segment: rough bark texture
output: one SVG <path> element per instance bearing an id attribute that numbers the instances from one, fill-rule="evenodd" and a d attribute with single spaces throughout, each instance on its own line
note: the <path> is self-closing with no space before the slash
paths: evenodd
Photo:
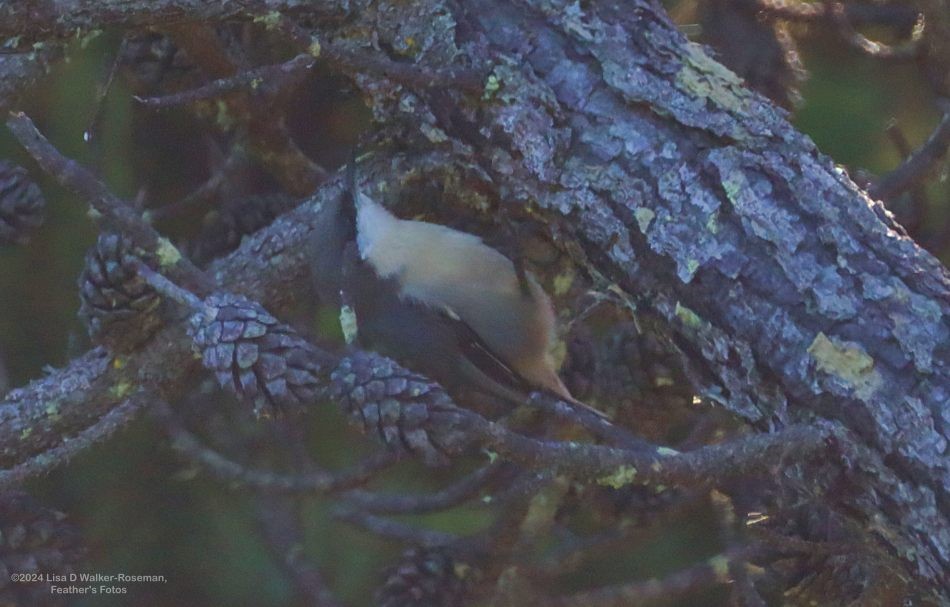
<path id="1" fill-rule="evenodd" d="M 49 61 L 58 55 L 58 49 L 42 49 L 26 53 L 6 55 L 0 55 L 0 110 L 5 114 L 21 96 L 25 88 L 33 84 L 36 80 L 45 75 Z"/>
<path id="2" fill-rule="evenodd" d="M 600 284 L 615 284 L 634 305 L 667 321 L 702 382 L 703 394 L 763 431 L 821 419 L 846 427 L 863 446 L 852 473 L 861 491 L 850 506 L 851 517 L 906 563 L 906 574 L 947 602 L 950 598 L 950 461 L 947 456 L 950 409 L 950 279 L 945 268 L 905 236 L 879 203 L 872 201 L 807 138 L 790 127 L 783 112 L 752 91 L 678 32 L 656 3 L 646 1 L 577 3 L 537 0 L 434 0 L 411 3 L 351 3 L 349 20 L 328 22 L 322 35 L 343 45 L 368 46 L 371 31 L 393 59 L 426 69 L 465 64 L 489 73 L 480 100 L 461 90 L 412 89 L 372 74 L 353 74 L 372 102 L 376 118 L 408 143 L 444 149 L 445 157 L 376 159 L 366 172 L 369 181 L 397 185 L 418 173 L 436 172 L 490 188 L 507 210 L 529 208 L 543 228 Z M 170 366 L 164 360 L 188 361 L 190 347 L 180 327 L 168 327 L 143 352 L 110 362 L 93 353 L 9 396 L 0 409 L 0 452 L 5 466 L 22 460 L 91 422 L 139 386 L 153 387 L 167 399 L 182 393 L 197 363 Z M 279 312 L 305 281 L 303 246 L 321 200 L 336 193 L 325 187 L 313 200 L 252 238 L 213 270 L 221 285 L 247 294 Z M 140 25 L 169 22 L 168 7 L 108 12 L 112 2 L 102 2 L 78 24 Z M 175 18 L 232 17 L 242 11 L 207 12 L 203 3 L 180 3 Z M 35 14 L 0 5 L 0 16 L 14 10 L 8 22 L 43 36 L 59 29 L 29 29 Z"/>
<path id="3" fill-rule="evenodd" d="M 950 557 L 950 471 L 946 454 L 950 392 L 948 325 L 950 285 L 946 268 L 904 236 L 879 203 L 869 200 L 810 140 L 790 128 L 783 112 L 752 92 L 680 34 L 651 3 L 598 3 L 583 11 L 571 4 L 479 2 L 457 8 L 455 30 L 448 9 L 430 8 L 413 31 L 413 14 L 382 13 L 370 25 L 382 33 L 399 23 L 393 38 L 422 40 L 416 55 L 434 63 L 453 61 L 455 54 L 495 61 L 487 101 L 471 122 L 433 119 L 444 102 L 432 93 L 425 104 L 408 92 L 399 106 L 415 108 L 410 122 L 439 130 L 478 161 L 507 202 L 536 206 L 555 225 L 566 249 L 576 243 L 597 271 L 622 287 L 640 305 L 665 317 L 703 368 L 706 395 L 764 430 L 814 418 L 830 419 L 850 429 L 875 455 L 866 471 L 876 484 L 859 505 L 867 521 L 885 525 L 878 534 L 924 578 L 945 586 Z M 399 100 L 399 91 L 375 89 L 377 107 Z M 446 23 L 434 25 L 430 16 L 443 14 Z"/>

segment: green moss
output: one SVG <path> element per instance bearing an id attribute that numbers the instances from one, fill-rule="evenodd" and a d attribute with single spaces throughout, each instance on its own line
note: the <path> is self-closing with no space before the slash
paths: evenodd
<path id="1" fill-rule="evenodd" d="M 816 362 L 818 369 L 826 373 L 840 378 L 852 386 L 859 397 L 865 399 L 878 389 L 883 381 L 880 375 L 874 368 L 874 360 L 859 344 L 852 342 L 842 342 L 828 338 L 823 332 L 819 332 L 807 350 Z"/>
<path id="2" fill-rule="evenodd" d="M 729 174 L 729 176 L 723 179 L 721 183 L 726 194 L 730 201 L 735 203 L 741 190 L 747 186 L 747 181 L 744 175 L 740 172 L 736 171 Z"/>
<path id="3" fill-rule="evenodd" d="M 215 104 L 216 113 L 214 118 L 215 122 L 221 130 L 226 132 L 232 130 L 235 125 L 235 120 L 230 111 L 227 103 L 224 100 L 218 99 Z"/>
<path id="4" fill-rule="evenodd" d="M 718 555 L 708 559 L 707 563 L 713 571 L 717 579 L 723 582 L 730 580 L 729 571 L 730 560 L 725 555 Z"/>
<path id="5" fill-rule="evenodd" d="M 433 143 L 442 143 L 448 140 L 447 134 L 440 128 L 425 123 L 421 125 L 420 129 L 429 141 Z"/>
<path id="6" fill-rule="evenodd" d="M 634 211 L 634 215 L 638 224 L 641 233 L 646 234 L 647 231 L 652 221 L 656 217 L 655 212 L 648 208 L 643 207 L 639 207 Z"/>
<path id="7" fill-rule="evenodd" d="M 563 296 L 569 291 L 574 282 L 575 276 L 574 269 L 569 267 L 563 272 L 554 277 L 553 284 L 553 289 L 555 296 Z"/>
<path id="8" fill-rule="evenodd" d="M 679 87 L 700 97 L 708 98 L 718 106 L 735 114 L 743 114 L 748 100 L 748 94 L 742 86 L 741 79 L 732 72 L 706 55 L 697 44 L 689 44 L 687 47 L 689 52 L 676 77 L 676 82 Z M 732 134 L 740 139 L 744 137 L 745 133 L 741 131 Z"/>
<path id="9" fill-rule="evenodd" d="M 174 265 L 181 260 L 181 255 L 177 248 L 167 239 L 163 237 L 159 239 L 156 253 L 161 267 L 166 268 Z"/>
<path id="10" fill-rule="evenodd" d="M 50 401 L 46 406 L 44 410 L 48 418 L 52 421 L 57 421 L 60 417 L 60 405 L 59 401 Z"/>
<path id="11" fill-rule="evenodd" d="M 308 53 L 312 56 L 316 58 L 320 57 L 322 51 L 322 47 L 318 39 L 313 38 L 308 48 Z"/>
<path id="12" fill-rule="evenodd" d="M 344 339 L 347 344 L 352 344 L 355 340 L 358 334 L 358 323 L 356 313 L 350 306 L 345 305 L 340 308 L 340 325 Z"/>
<path id="13" fill-rule="evenodd" d="M 597 479 L 598 484 L 611 487 L 615 489 L 619 489 L 634 482 L 638 472 L 637 468 L 633 466 L 621 466 L 617 471 L 612 474 Z"/>
<path id="14" fill-rule="evenodd" d="M 272 29 L 278 26 L 282 17 L 281 13 L 277 11 L 271 11 L 269 13 L 255 17 L 252 22 L 259 24 L 263 24 L 267 29 Z"/>
<path id="15" fill-rule="evenodd" d="M 685 326 L 695 329 L 699 328 L 704 324 L 700 316 L 690 309 L 677 302 L 675 309 L 675 314 Z"/>
<path id="16" fill-rule="evenodd" d="M 116 399 L 120 399 L 124 398 L 130 394 L 134 388 L 134 384 L 125 380 L 121 380 L 111 387 L 109 391 L 110 395 Z"/>
<path id="17" fill-rule="evenodd" d="M 482 97 L 485 100 L 491 99 L 500 88 L 501 84 L 499 79 L 493 71 L 486 80 Z"/>

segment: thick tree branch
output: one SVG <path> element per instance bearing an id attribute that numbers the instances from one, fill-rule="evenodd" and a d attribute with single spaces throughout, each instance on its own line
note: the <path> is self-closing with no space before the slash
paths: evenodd
<path id="1" fill-rule="evenodd" d="M 763 428 L 819 417 L 846 425 L 888 465 L 876 471 L 877 492 L 889 499 L 863 505 L 900 529 L 908 543 L 895 551 L 914 555 L 915 569 L 940 586 L 950 563 L 950 469 L 946 457 L 950 384 L 950 280 L 942 265 L 904 236 L 901 230 L 806 138 L 792 130 L 783 115 L 684 39 L 651 3 L 593 6 L 581 13 L 559 3 L 460 3 L 455 19 L 489 41 L 485 48 L 476 36 L 451 41 L 475 56 L 508 57 L 493 72 L 499 87 L 475 128 L 438 111 L 446 102 L 433 94 L 405 123 L 406 130 L 439 128 L 454 145 L 477 148 L 477 158 L 492 158 L 488 172 L 507 202 L 539 206 L 566 248 L 576 252 L 581 264 L 612 281 L 675 327 L 677 341 L 704 367 L 705 396 Z M 376 87 L 369 89 L 380 114 L 411 93 Z M 473 137 L 473 133 L 492 133 L 492 143 Z M 431 59 L 445 50 L 433 42 Z"/>
<path id="2" fill-rule="evenodd" d="M 109 27 L 121 27 L 126 28 L 175 24 L 185 22 L 205 21 L 212 22 L 236 18 L 262 18 L 277 11 L 292 11 L 301 4 L 293 0 L 241 0 L 234 2 L 209 2 L 202 0 L 146 0 L 142 1 L 108 0 L 89 2 L 82 0 L 54 0 L 40 3 L 2 0 L 0 4 L 0 38 L 22 36 L 24 40 L 32 42 L 41 40 L 70 38 Z M 349 8 L 348 0 L 321 0 L 308 7 L 308 11 L 319 16 L 343 16 Z"/>
<path id="3" fill-rule="evenodd" d="M 374 32 L 375 42 L 398 50 L 415 41 L 404 62 L 421 66 L 465 64 L 493 68 L 481 96 L 474 98 L 462 87 L 427 90 L 355 73 L 378 118 L 408 145 L 449 149 L 439 165 L 378 156 L 363 169 L 368 181 L 398 189 L 408 174 L 456 177 L 466 171 L 509 208 L 530 208 L 538 222 L 593 278 L 613 285 L 627 300 L 667 321 L 680 348 L 690 356 L 705 396 L 762 430 L 821 420 L 859 439 L 861 499 L 847 505 L 858 526 L 873 520 L 881 543 L 906 562 L 906 573 L 945 600 L 950 599 L 950 466 L 946 456 L 950 427 L 950 276 L 935 259 L 915 246 L 885 212 L 787 122 L 784 115 L 682 37 L 655 4 L 646 0 L 583 4 L 556 1 L 432 0 L 418 3 L 383 3 L 384 10 L 362 11 L 345 24 L 318 25 L 321 39 Z M 87 427 L 140 385 L 172 400 L 186 390 L 198 363 L 190 361 L 190 343 L 179 327 L 168 327 L 141 352 L 120 360 L 92 354 L 10 396 L 0 408 L 0 454 L 9 466 L 51 446 L 61 436 Z M 321 201 L 339 192 L 335 184 L 323 188 L 310 202 L 253 237 L 210 270 L 221 287 L 246 294 L 276 312 L 286 309 L 307 280 L 304 247 Z M 0 3 L 0 27 L 52 36 L 88 26 L 92 19 L 125 26 L 232 17 L 255 7 L 159 1 L 146 8 L 107 1 L 69 13 L 60 26 L 41 11 L 34 14 Z M 43 413 L 55 397 L 60 415 Z M 76 3 L 61 1 L 49 4 L 62 10 Z M 453 111 L 478 103 L 478 111 Z"/>
<path id="4" fill-rule="evenodd" d="M 5 489 L 13 488 L 29 478 L 50 472 L 56 467 L 66 464 L 72 457 L 97 443 L 105 440 L 132 420 L 149 399 L 142 394 L 135 394 L 110 410 L 91 426 L 79 432 L 74 436 L 63 436 L 59 444 L 8 469 L 0 470 L 0 488 Z"/>
<path id="5" fill-rule="evenodd" d="M 128 356 L 114 356 L 99 348 L 74 360 L 66 367 L 9 393 L 0 406 L 0 457 L 5 467 L 20 462 L 57 444 L 62 437 L 94 424 L 100 417 L 123 401 L 139 387 L 148 387 L 160 396 L 172 401 L 189 389 L 191 376 L 202 366 L 192 354 L 190 341 L 181 325 L 167 328 L 152 339 L 144 350 Z M 305 245 L 323 199 L 340 194 L 336 187 L 327 187 L 314 202 L 290 214 L 246 242 L 237 253 L 212 265 L 209 272 L 221 287 L 244 293 L 278 310 L 289 309 L 307 279 Z M 182 364 L 166 365 L 167 360 L 176 360 Z"/>

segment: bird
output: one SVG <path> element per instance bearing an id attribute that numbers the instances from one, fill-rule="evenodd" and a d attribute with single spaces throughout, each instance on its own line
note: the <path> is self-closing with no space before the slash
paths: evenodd
<path id="1" fill-rule="evenodd" d="M 400 218 L 357 188 L 354 160 L 348 167 L 344 194 L 325 204 L 316 223 L 312 251 L 313 282 L 319 297 L 330 305 L 349 305 L 355 313 L 359 343 L 437 381 L 450 391 L 468 389 L 491 395 L 515 406 L 523 405 L 531 392 L 538 391 L 589 408 L 573 398 L 558 374 L 550 350 L 555 338 L 556 318 L 551 301 L 535 277 L 475 235 L 440 224 Z"/>

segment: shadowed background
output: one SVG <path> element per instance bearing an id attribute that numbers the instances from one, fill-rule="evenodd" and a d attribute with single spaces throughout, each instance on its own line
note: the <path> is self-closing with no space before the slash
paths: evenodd
<path id="1" fill-rule="evenodd" d="M 261 537 L 256 496 L 207 480 L 173 454 L 155 423 L 145 416 L 128 429 L 27 488 L 46 505 L 68 513 L 83 531 L 90 549 L 88 572 L 166 575 L 169 583 L 130 585 L 130 595 L 77 600 L 77 605 L 288 605 L 295 599 L 292 588 Z M 22 107 L 62 152 L 95 169 L 116 193 L 152 209 L 172 203 L 197 188 L 220 165 L 226 141 L 185 109 L 151 110 L 136 103 L 121 69 L 99 105 L 98 92 L 107 80 L 122 38 L 110 32 L 74 45 L 68 62 L 58 64 Z M 866 57 L 823 29 L 795 24 L 801 60 L 809 78 L 795 82 L 802 99 L 793 111 L 794 123 L 857 179 L 866 180 L 895 168 L 902 156 L 885 129 L 895 123 L 913 148 L 922 143 L 940 118 L 929 92 L 913 64 L 885 63 Z M 86 204 L 45 178 L 5 132 L 0 134 L 0 156 L 27 166 L 48 199 L 47 219 L 26 247 L 0 247 L 0 356 L 11 388 L 42 374 L 45 365 L 59 366 L 90 345 L 76 314 L 79 304 L 76 285 L 85 253 L 98 233 L 86 216 Z M 384 567 L 394 561 L 402 549 L 331 518 L 327 499 L 305 498 L 302 551 L 320 564 L 329 583 L 348 604 L 367 605 Z M 321 166 L 333 170 L 346 160 L 358 136 L 372 127 L 368 111 L 343 80 L 318 63 L 290 102 L 288 123 L 298 145 Z M 637 535 L 637 554 L 603 561 L 574 575 L 582 585 L 666 575 L 722 549 L 710 509 L 699 504 L 667 521 L 660 521 Z M 308 417 L 309 446 L 319 461 L 340 465 L 357 460 L 370 446 L 330 407 Z M 894 210 L 913 220 L 921 240 L 945 262 L 949 260 L 946 167 L 924 186 L 926 206 L 907 211 L 914 201 L 896 201 Z M 219 423 L 235 421 L 234 449 L 267 453 L 269 442 L 281 438 L 238 430 L 252 425 L 228 397 L 211 390 L 193 399 L 194 419 Z M 491 521 L 486 511 L 468 506 L 411 520 L 435 529 L 464 534 L 482 528 Z M 453 471 L 431 471 L 410 463 L 375 488 L 406 491 L 444 486 Z M 672 14 L 696 40 L 715 43 L 715 34 L 698 3 L 668 2 Z M 183 239 L 196 233 L 209 207 L 199 207 L 159 223 L 164 232 Z M 253 171 L 232 189 L 235 196 L 273 192 L 277 186 L 264 173 Z M 316 322 L 319 333 L 336 335 L 336 315 L 323 310 Z M 712 606 L 725 600 L 715 592 L 705 597 Z M 302 310 L 301 318 L 313 318 L 313 310 Z M 886 37 L 891 31 L 867 30 Z M 471 468 L 475 459 L 458 465 Z"/>

